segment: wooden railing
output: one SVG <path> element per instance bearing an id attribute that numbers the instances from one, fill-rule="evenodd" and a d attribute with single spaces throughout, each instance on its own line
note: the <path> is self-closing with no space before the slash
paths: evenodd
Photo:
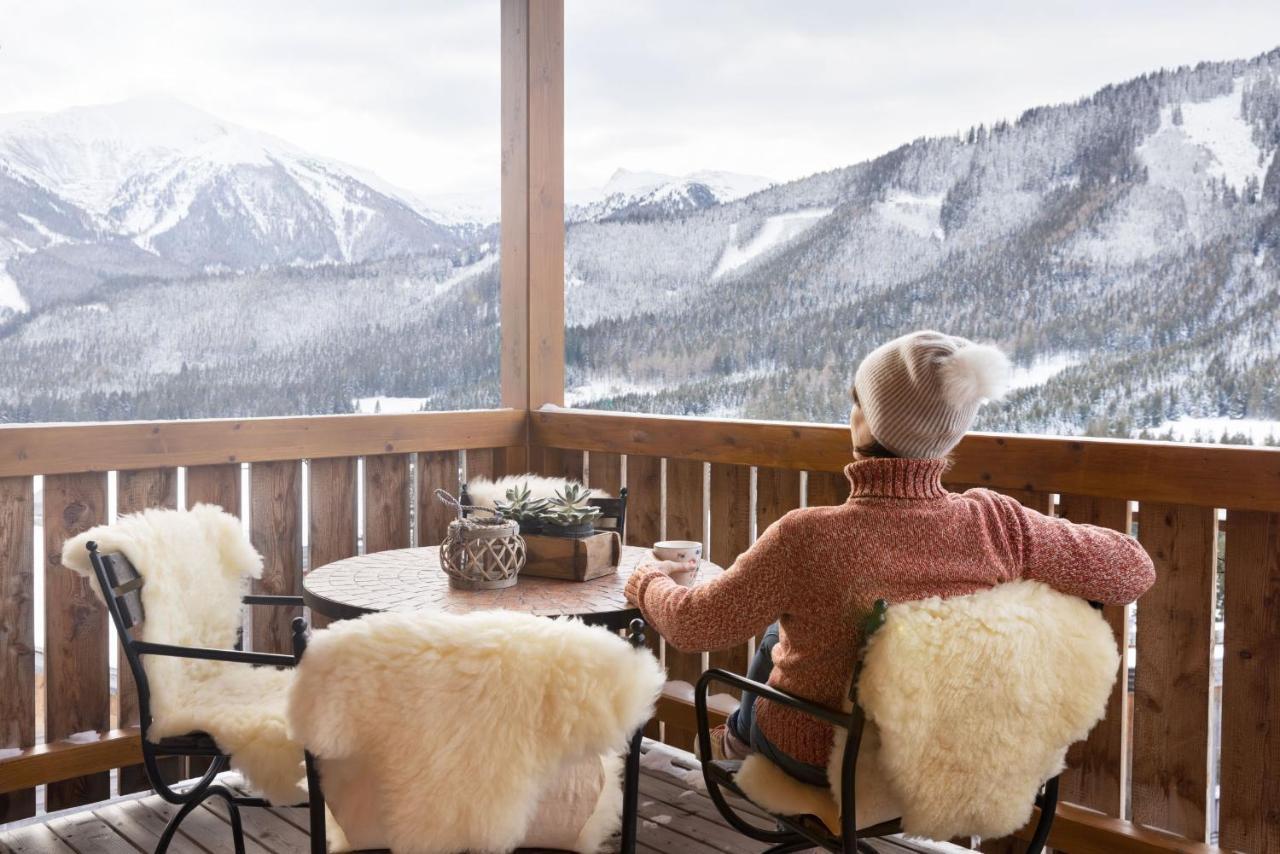
<path id="1" fill-rule="evenodd" d="M 960 444 L 947 478 L 952 489 L 981 486 L 999 490 L 1042 512 L 1135 533 L 1154 559 L 1159 580 L 1137 607 L 1135 682 L 1119 678 L 1106 719 L 1070 753 L 1063 794 L 1072 804 L 1135 823 L 1097 821 L 1094 813 L 1067 808 L 1054 836 L 1059 848 L 1070 851 L 1199 850 L 1215 826 L 1223 849 L 1280 853 L 1280 450 L 974 434 Z M 849 456 L 849 435 L 840 427 L 560 411 L 531 413 L 530 460 L 548 474 L 586 474 L 593 484 L 631 486 L 630 537 L 639 544 L 670 536 L 706 541 L 710 558 L 726 566 L 780 515 L 797 506 L 842 503 L 848 492 L 842 469 Z M 743 647 L 699 656 L 664 650 L 670 678 L 693 681 L 708 664 L 743 671 L 750 649 Z M 1220 800 L 1213 800 L 1216 596 L 1224 593 L 1221 680 Z M 668 703 L 667 740 L 684 747 L 690 744 L 687 712 Z M 1122 608 L 1107 608 L 1105 613 L 1123 649 L 1129 647 L 1130 622 Z M 1017 850 L 989 843 L 984 850 Z"/>
<path id="2" fill-rule="evenodd" d="M 355 554 L 361 542 L 366 552 L 440 541 L 447 518 L 432 495 L 437 486 L 456 489 L 461 471 L 492 474 L 510 463 L 523 468 L 527 415 L 522 409 L 447 413 L 0 427 L 0 751 L 0 824 L 34 815 L 37 785 L 45 784 L 45 809 L 54 811 L 111 797 L 110 770 L 119 766 L 118 794 L 147 788 L 141 769 L 125 763 L 138 757 L 135 694 L 127 667 L 117 667 L 118 691 L 112 692 L 109 675 L 110 634 L 106 612 L 83 579 L 59 565 L 64 539 L 132 510 L 211 502 L 247 519 L 251 537 L 266 562 L 259 592 L 297 594 L 305 568 Z M 254 621 L 245 641 L 258 650 L 288 650 L 290 612 L 281 612 Z M 36 625 L 43 626 L 43 686 L 36 679 Z M 43 607 L 36 613 L 37 577 L 43 581 Z"/>
<path id="3" fill-rule="evenodd" d="M 120 670 L 119 711 L 113 714 L 108 676 L 109 634 L 104 613 L 82 580 L 57 565 L 62 540 L 88 527 L 137 508 L 212 501 L 243 515 L 267 566 L 259 589 L 279 594 L 298 590 L 304 570 L 356 552 L 437 542 L 445 520 L 430 492 L 467 474 L 526 470 L 583 477 L 596 487 L 630 489 L 629 538 L 645 546 L 664 536 L 704 540 L 710 558 L 726 566 L 766 527 L 793 507 L 843 502 L 849 434 L 841 427 L 557 411 L 498 410 L 479 412 L 114 424 L 0 427 L 0 749 L 0 823 L 32 815 L 37 785 L 44 785 L 48 810 L 92 802 L 110 795 L 108 770 L 120 767 L 118 792 L 146 786 L 131 762 L 138 754 L 128 674 Z M 1215 825 L 1223 849 L 1280 853 L 1280 452 L 1274 450 L 971 434 L 958 449 L 948 478 L 954 488 L 978 484 L 1011 494 L 1039 510 L 1136 533 L 1156 561 L 1160 579 L 1138 608 L 1135 683 L 1119 679 L 1107 718 L 1070 756 L 1063 810 L 1054 831 L 1057 848 L 1071 852 L 1203 850 Z M 655 642 L 673 680 L 691 682 L 709 665 L 745 670 L 750 647 L 686 656 Z M 1220 799 L 1211 798 L 1216 605 L 1220 565 L 1225 571 L 1221 679 Z M 686 748 L 693 741 L 688 707 L 675 695 L 664 702 L 655 734 Z M 257 648 L 284 649 L 286 620 L 253 624 L 250 640 Z M 45 630 L 43 691 L 36 681 L 35 630 L 38 620 Z M 1127 645 L 1130 622 L 1121 608 L 1106 613 L 1121 643 Z M 41 613 L 35 611 L 36 572 L 45 582 Z M 92 744 L 66 738 L 86 730 L 101 734 Z M 1012 842 L 987 843 L 983 850 L 1017 850 Z"/>

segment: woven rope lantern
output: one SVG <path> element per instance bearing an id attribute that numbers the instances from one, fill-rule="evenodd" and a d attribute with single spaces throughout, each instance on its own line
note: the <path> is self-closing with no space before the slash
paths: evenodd
<path id="1" fill-rule="evenodd" d="M 441 565 L 454 588 L 470 590 L 499 589 L 514 586 L 526 559 L 526 546 L 516 522 L 494 516 L 477 516 L 468 518 L 463 514 L 464 508 L 458 500 L 443 490 L 437 490 L 438 499 L 457 510 L 459 517 L 450 523 L 440 550 Z"/>

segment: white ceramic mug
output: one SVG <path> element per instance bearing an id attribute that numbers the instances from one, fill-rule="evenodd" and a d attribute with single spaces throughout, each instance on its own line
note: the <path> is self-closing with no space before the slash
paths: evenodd
<path id="1" fill-rule="evenodd" d="M 653 555 L 659 560 L 688 564 L 692 562 L 693 568 L 689 570 L 684 570 L 671 573 L 671 578 L 679 584 L 686 586 L 691 586 L 696 578 L 702 555 L 702 543 L 693 541 L 679 540 L 657 542 L 653 548 Z"/>

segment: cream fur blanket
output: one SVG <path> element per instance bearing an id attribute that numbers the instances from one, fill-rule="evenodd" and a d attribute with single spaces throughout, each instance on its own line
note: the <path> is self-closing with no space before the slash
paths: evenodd
<path id="1" fill-rule="evenodd" d="M 490 509 L 494 508 L 497 501 L 505 500 L 506 491 L 517 485 L 528 485 L 531 499 L 552 499 L 556 492 L 563 490 L 567 483 L 572 482 L 564 478 L 552 478 L 529 474 L 503 476 L 494 481 L 482 476 L 474 478 L 467 483 L 467 491 L 470 503 L 474 506 Z M 599 489 L 591 489 L 588 494 L 594 498 L 608 497 L 608 493 Z"/>
<path id="2" fill-rule="evenodd" d="M 352 845 L 386 845 L 399 854 L 462 851 L 507 851 L 523 845 L 553 845 L 593 853 L 617 828 L 621 799 L 617 783 L 618 755 L 626 749 L 629 736 L 650 717 L 665 676 L 653 657 L 603 629 L 512 612 L 490 611 L 467 614 L 381 614 L 338 623 L 315 634 L 299 668 L 288 701 L 291 732 L 321 760 L 323 786 L 334 816 Z M 602 777 L 608 782 L 583 812 L 573 788 L 599 785 Z M 556 841 L 553 816 L 569 824 L 569 838 Z M 381 828 L 381 839 L 372 839 L 368 828 Z"/>
<path id="3" fill-rule="evenodd" d="M 885 625 L 873 636 L 867 650 L 857 695 L 869 721 L 855 777 L 859 827 L 901 815 L 907 835 L 944 840 L 959 836 L 1006 837 L 1028 822 L 1039 786 L 1062 770 L 1068 745 L 1085 737 L 1105 712 L 1106 702 L 1119 671 L 1120 658 L 1110 626 L 1088 603 L 1033 581 L 1017 581 L 967 596 L 901 603 L 890 607 Z M 748 758 L 736 780 L 755 801 L 774 811 L 814 814 L 838 829 L 839 761 L 845 741 L 838 729 L 828 775 L 836 784 L 833 793 L 797 782 L 758 755 Z"/>
<path id="4" fill-rule="evenodd" d="M 250 578 L 261 577 L 262 561 L 244 533 L 239 520 L 215 506 L 199 504 L 189 511 L 154 509 L 119 518 L 114 524 L 95 527 L 64 542 L 61 563 L 89 579 L 96 594 L 102 598 L 85 546 L 95 540 L 101 554 L 123 553 L 145 579 L 141 594 L 144 612 L 141 640 L 174 645 L 231 649 L 236 644 L 242 613 L 241 597 Z M 289 805 L 305 798 L 301 748 L 287 738 L 283 710 L 292 671 L 238 664 L 147 655 L 143 663 L 151 693 L 152 720 L 147 737 L 152 741 L 197 731 L 207 732 L 231 758 L 233 767 L 272 802 Z"/>

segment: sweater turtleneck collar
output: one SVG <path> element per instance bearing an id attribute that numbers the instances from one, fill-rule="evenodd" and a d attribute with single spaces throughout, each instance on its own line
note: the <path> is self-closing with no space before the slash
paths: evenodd
<path id="1" fill-rule="evenodd" d="M 911 499 L 938 499 L 948 494 L 941 481 L 942 475 L 948 466 L 947 459 L 870 458 L 848 464 L 845 468 L 845 474 L 851 484 L 851 498 L 877 497 Z"/>

